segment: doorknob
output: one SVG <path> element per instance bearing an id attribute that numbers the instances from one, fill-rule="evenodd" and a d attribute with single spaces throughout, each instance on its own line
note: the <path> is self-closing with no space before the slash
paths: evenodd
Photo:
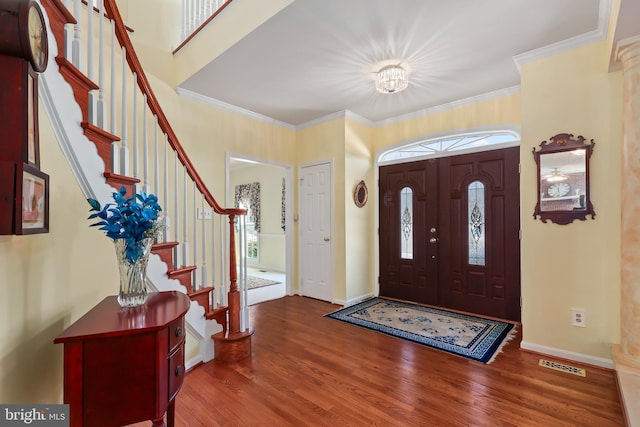
<path id="1" fill-rule="evenodd" d="M 330 241 L 330 237 L 326 236 L 324 238 L 325 243 L 326 242 Z"/>
<path id="2" fill-rule="evenodd" d="M 433 237 L 429 239 L 429 242 L 431 243 L 435 243 L 439 240 L 437 238 Z"/>

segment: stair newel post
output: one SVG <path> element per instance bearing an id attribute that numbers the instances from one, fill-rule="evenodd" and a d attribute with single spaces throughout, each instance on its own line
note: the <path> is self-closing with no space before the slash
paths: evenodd
<path id="1" fill-rule="evenodd" d="M 111 73 L 110 82 L 111 82 L 110 89 L 110 132 L 115 135 L 117 131 L 116 128 L 116 81 L 115 38 L 115 22 L 110 19 L 111 29 L 111 58 L 110 69 Z M 120 148 L 117 142 L 115 140 L 111 145 L 111 172 L 115 174 L 120 174 Z"/>
<path id="2" fill-rule="evenodd" d="M 229 290 L 228 294 L 229 326 L 229 332 L 231 334 L 240 332 L 240 295 L 238 291 L 237 284 L 236 246 L 235 241 L 235 214 L 229 214 Z"/>
<path id="3" fill-rule="evenodd" d="M 239 267 L 238 285 L 240 296 L 240 322 L 241 330 L 246 330 L 248 323 L 245 318 L 246 312 L 246 303 L 247 299 L 246 288 L 246 270 L 247 266 L 246 264 L 247 246 L 246 223 L 246 215 L 242 215 L 238 217 L 239 245 L 238 244 L 240 254 Z"/>

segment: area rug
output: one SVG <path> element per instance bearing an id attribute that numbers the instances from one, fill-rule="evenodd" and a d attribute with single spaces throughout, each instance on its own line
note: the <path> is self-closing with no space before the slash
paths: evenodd
<path id="1" fill-rule="evenodd" d="M 271 280 L 253 276 L 247 276 L 247 289 L 253 289 L 278 284 L 282 282 L 280 282 Z"/>
<path id="2" fill-rule="evenodd" d="M 425 345 L 487 364 L 492 362 L 502 348 L 515 334 L 514 324 L 493 320 L 402 302 L 379 298 L 374 298 L 330 313 L 325 316 Z"/>

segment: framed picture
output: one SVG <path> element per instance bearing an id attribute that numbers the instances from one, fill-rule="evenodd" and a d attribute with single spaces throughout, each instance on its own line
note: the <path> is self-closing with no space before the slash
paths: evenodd
<path id="1" fill-rule="evenodd" d="M 32 165 L 26 163 L 17 168 L 16 186 L 15 221 L 15 234 L 25 234 L 48 233 L 49 229 L 49 176 Z"/>

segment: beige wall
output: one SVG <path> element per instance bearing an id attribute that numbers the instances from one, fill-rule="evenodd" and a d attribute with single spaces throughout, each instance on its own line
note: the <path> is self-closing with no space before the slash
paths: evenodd
<path id="1" fill-rule="evenodd" d="M 522 67 L 522 139 L 521 154 L 522 164 L 521 183 L 523 338 L 525 342 L 606 358 L 611 358 L 610 344 L 619 342 L 620 237 L 622 112 L 622 82 L 620 72 L 608 73 L 606 59 L 609 55 L 604 41 L 527 64 Z M 591 180 L 590 195 L 597 215 L 595 220 L 578 221 L 565 226 L 533 220 L 531 216 L 536 202 L 536 166 L 531 153 L 541 142 L 556 134 L 565 132 L 583 136 L 596 142 L 590 165 Z M 571 308 L 586 309 L 586 329 L 570 326 Z"/>
<path id="2" fill-rule="evenodd" d="M 89 227 L 89 207 L 54 137 L 47 118 L 41 111 L 40 118 L 40 140 L 41 170 L 50 175 L 50 232 L 45 234 L 18 236 L 0 236 L 0 270 L 2 274 L 0 285 L 0 312 L 3 328 L 0 338 L 0 403 L 53 403 L 62 401 L 62 345 L 53 345 L 54 338 L 106 296 L 118 293 L 117 265 L 112 241 L 97 229 Z"/>
<path id="3" fill-rule="evenodd" d="M 373 177 L 373 157 L 371 136 L 372 130 L 367 126 L 353 120 L 346 120 L 345 127 L 345 177 L 344 196 L 345 210 L 344 217 L 345 227 L 346 281 L 345 285 L 346 300 L 350 301 L 373 293 L 375 284 L 371 261 L 374 257 L 374 223 L 375 195 L 370 193 L 370 199 L 364 207 L 359 208 L 355 205 L 353 195 L 356 185 L 362 180 L 375 193 L 375 188 Z"/>
<path id="4" fill-rule="evenodd" d="M 374 160 L 380 149 L 419 137 L 462 129 L 503 125 L 522 126 L 521 185 L 523 333 L 525 342 L 609 359 L 609 344 L 619 340 L 620 182 L 622 84 L 620 73 L 607 73 L 608 49 L 604 41 L 522 66 L 522 91 L 518 94 L 371 129 L 350 120 L 340 119 L 295 132 L 178 97 L 172 87 L 164 82 L 165 76 L 149 76 L 161 104 L 196 168 L 219 201 L 226 201 L 225 176 L 225 153 L 231 152 L 297 166 L 325 160 L 333 161 L 334 207 L 334 299 L 347 300 L 372 289 L 376 260 L 371 248 L 363 257 L 363 246 L 375 247 L 375 211 L 377 190 L 373 182 Z M 40 119 L 42 170 L 51 175 L 51 232 L 32 236 L 0 236 L 0 270 L 4 272 L 0 290 L 0 311 L 5 328 L 0 337 L 0 403 L 34 402 L 50 403 L 62 401 L 62 347 L 53 344 L 54 337 L 107 295 L 117 292 L 117 270 L 111 242 L 97 230 L 88 227 L 86 202 L 52 134 L 46 116 Z M 597 141 L 591 165 L 591 196 L 598 217 L 565 226 L 536 222 L 531 216 L 535 203 L 535 165 L 530 151 L 542 141 L 559 132 L 577 133 Z M 352 203 L 352 189 L 360 179 L 371 182 L 368 206 L 359 210 Z M 585 308 L 587 328 L 570 327 L 570 308 Z M 297 186 L 294 207 L 297 214 Z"/>

